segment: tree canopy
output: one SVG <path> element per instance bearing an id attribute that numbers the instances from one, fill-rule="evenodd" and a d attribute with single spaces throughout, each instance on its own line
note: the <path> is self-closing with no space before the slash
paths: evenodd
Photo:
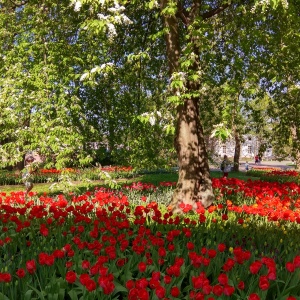
<path id="1" fill-rule="evenodd" d="M 38 151 L 48 163 L 60 167 L 71 165 L 86 165 L 97 159 L 97 149 L 105 147 L 122 163 L 140 167 L 168 166 L 174 164 L 175 148 L 179 169 L 179 180 L 171 204 L 174 210 L 181 210 L 186 204 L 198 210 L 199 206 L 209 206 L 214 199 L 209 173 L 206 139 L 218 124 L 225 124 L 224 130 L 231 130 L 238 146 L 242 133 L 259 127 L 261 121 L 278 133 L 272 140 L 278 146 L 288 142 L 292 156 L 299 156 L 299 120 L 297 116 L 299 109 L 299 65 L 297 61 L 299 49 L 299 18 L 297 1 L 275 0 L 254 1 L 192 0 L 129 1 L 103 0 L 23 1 L 1 0 L 0 5 L 1 38 L 0 77 L 1 134 L 0 143 L 1 167 L 13 165 L 22 160 L 28 151 Z M 256 102 L 266 104 L 257 110 L 252 104 Z M 253 127 L 245 126 L 251 116 Z"/>

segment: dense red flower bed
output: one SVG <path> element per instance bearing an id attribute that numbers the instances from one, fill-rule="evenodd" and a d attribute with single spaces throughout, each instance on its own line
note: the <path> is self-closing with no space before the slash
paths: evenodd
<path id="1" fill-rule="evenodd" d="M 270 172 L 266 175 L 273 176 L 286 176 L 295 177 L 299 176 L 299 172 L 294 170 L 274 170 Z"/>
<path id="2" fill-rule="evenodd" d="M 244 213 L 265 216 L 271 221 L 283 220 L 287 221 L 300 223 L 300 186 L 292 182 L 283 183 L 273 182 L 251 181 L 252 180 L 244 181 L 233 178 L 231 179 L 217 179 L 213 180 L 213 186 L 220 190 L 220 195 L 230 200 L 232 204 L 227 209 L 240 213 Z M 241 197 L 244 198 L 244 197 L 252 200 L 252 204 L 241 203 Z M 240 198 L 236 200 L 236 195 L 240 195 Z"/>
<path id="3" fill-rule="evenodd" d="M 198 215 L 175 215 L 160 208 L 158 203 L 146 201 L 149 191 L 153 193 L 162 188 L 173 186 L 175 183 L 163 183 L 161 188 L 150 184 L 135 183 L 119 191 L 100 188 L 82 195 L 60 195 L 56 197 L 49 197 L 46 193 L 39 197 L 32 192 L 30 201 L 25 201 L 23 192 L 7 194 L 0 192 L 0 255 L 2 262 L 0 269 L 0 298 L 2 294 L 11 299 L 23 299 L 24 295 L 30 295 L 34 298 L 81 299 L 218 299 L 222 298 L 247 299 L 297 299 L 300 281 L 300 261 L 299 244 L 294 243 L 295 249 L 289 249 L 290 245 L 278 246 L 282 224 L 293 224 L 288 233 L 292 235 L 294 230 L 299 231 L 300 201 L 300 186 L 292 183 L 281 184 L 256 181 L 242 181 L 235 179 L 212 179 L 217 198 L 216 204 L 205 210 L 199 206 Z M 251 217 L 264 219 L 266 229 L 274 224 L 278 231 L 273 238 L 275 242 L 269 253 L 255 252 L 262 246 L 254 243 L 254 232 L 246 231 Z M 139 191 L 145 199 L 145 205 L 130 206 L 130 194 L 132 190 Z M 245 238 L 248 244 L 240 244 Z"/>

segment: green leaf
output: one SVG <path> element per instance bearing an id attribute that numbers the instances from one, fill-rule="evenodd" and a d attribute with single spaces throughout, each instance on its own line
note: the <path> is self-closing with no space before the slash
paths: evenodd
<path id="1" fill-rule="evenodd" d="M 122 285 L 117 281 L 115 279 L 114 284 L 115 284 L 115 288 L 114 292 L 128 292 L 127 288 Z"/>
<path id="2" fill-rule="evenodd" d="M 0 291 L 0 300 L 11 300 L 9 298 L 2 293 Z"/>
<path id="3" fill-rule="evenodd" d="M 32 290 L 36 292 L 38 295 L 40 300 L 41 299 L 45 299 L 45 294 L 44 296 L 45 292 L 44 291 L 40 291 L 34 287 L 28 284 L 29 287 L 33 289 Z"/>
<path id="4" fill-rule="evenodd" d="M 76 290 L 70 290 L 68 293 L 69 297 L 70 295 L 71 300 L 78 300 L 78 297 L 76 292 L 74 291 Z"/>

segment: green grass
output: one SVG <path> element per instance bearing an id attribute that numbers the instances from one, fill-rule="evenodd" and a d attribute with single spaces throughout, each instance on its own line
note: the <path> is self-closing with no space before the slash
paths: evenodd
<path id="1" fill-rule="evenodd" d="M 42 194 L 45 192 L 49 195 L 55 195 L 63 193 L 64 191 L 63 189 L 58 187 L 59 188 L 50 189 L 51 184 L 53 183 L 34 183 L 34 186 L 32 190 L 33 192 L 37 192 L 38 194 Z M 92 182 L 88 184 L 81 182 L 73 182 L 73 184 L 71 188 L 70 189 L 75 191 L 79 194 L 98 186 L 106 186 L 106 184 L 102 181 L 98 180 L 96 181 L 92 181 Z M 24 185 L 7 185 L 3 186 L 0 186 L 0 192 L 10 193 L 12 192 L 16 192 L 24 190 Z M 128 184 L 134 181 L 138 181 L 137 178 L 136 178 L 128 180 L 129 179 L 120 179 L 116 181 L 120 184 L 124 184 L 126 183 Z"/>
<path id="2" fill-rule="evenodd" d="M 161 182 L 177 182 L 178 178 L 178 173 L 172 172 L 170 173 L 151 173 L 138 176 L 134 178 L 126 179 L 119 179 L 116 181 L 120 184 L 128 184 L 140 181 L 146 183 L 151 183 L 157 185 Z M 52 184 L 50 183 L 35 183 L 32 191 L 41 194 L 47 191 L 48 195 L 62 193 L 63 189 L 59 188 L 51 190 L 49 189 Z M 75 191 L 76 189 L 78 193 L 83 192 L 87 190 L 97 186 L 101 186 L 105 185 L 103 181 L 97 180 L 99 181 L 93 181 L 88 184 L 81 182 L 73 182 Z M 8 193 L 13 192 L 24 190 L 24 185 L 6 185 L 4 186 L 0 186 L 0 192 L 4 192 Z M 250 179 L 254 180 L 258 180 L 260 178 L 256 177 L 247 176 L 245 172 L 229 172 L 229 178 L 236 178 L 242 180 L 246 180 Z M 211 178 L 218 178 L 222 177 L 222 173 L 219 171 L 211 171 Z"/>
<path id="3" fill-rule="evenodd" d="M 178 173 L 159 173 L 157 174 L 148 174 L 142 175 L 140 181 L 147 183 L 152 183 L 156 185 L 160 182 L 167 181 L 173 182 L 177 182 L 178 178 Z M 249 179 L 256 180 L 260 179 L 257 177 L 247 176 L 245 172 L 230 172 L 229 174 L 229 178 L 236 178 L 238 179 L 247 181 Z M 210 173 L 212 178 L 218 178 L 222 177 L 222 172 L 218 171 L 211 171 Z"/>

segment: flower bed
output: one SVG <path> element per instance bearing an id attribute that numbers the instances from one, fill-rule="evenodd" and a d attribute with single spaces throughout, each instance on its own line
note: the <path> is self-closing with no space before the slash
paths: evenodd
<path id="1" fill-rule="evenodd" d="M 300 173 L 294 170 L 287 170 L 281 171 L 283 170 L 277 171 L 279 170 L 274 170 L 272 171 L 267 173 L 260 177 L 260 179 L 265 181 L 282 182 L 280 183 L 289 182 L 294 182 L 298 184 L 300 183 Z"/>
<path id="2" fill-rule="evenodd" d="M 34 173 L 32 178 L 34 183 L 39 183 L 56 182 L 60 181 L 62 176 L 67 176 L 71 180 L 77 181 L 83 178 L 91 180 L 97 180 L 101 179 L 102 175 L 106 173 L 110 174 L 109 176 L 114 179 L 118 178 L 127 177 L 133 176 L 132 171 L 132 167 L 116 166 L 105 166 L 100 168 L 92 168 L 80 169 L 66 168 L 61 170 L 55 169 L 40 169 L 35 173 Z M 14 172 L 4 171 L 2 170 L 0 173 L 0 185 L 11 185 L 22 184 L 22 180 L 21 175 Z"/>
<path id="3" fill-rule="evenodd" d="M 23 192 L 8 194 L 0 193 L 0 258 L 0 299 L 252 299 L 299 299 L 300 269 L 300 242 L 299 238 L 300 220 L 300 186 L 294 183 L 269 183 L 258 181 L 244 181 L 232 179 L 212 179 L 217 199 L 216 203 L 205 211 L 200 205 L 196 213 L 188 212 L 180 217 L 166 210 L 164 196 L 172 190 L 174 183 L 166 182 L 159 186 L 137 183 L 125 186 L 119 191 L 100 188 L 82 195 L 69 194 L 50 197 L 46 194 L 38 196 L 31 192 L 30 201 L 25 201 Z"/>
<path id="4" fill-rule="evenodd" d="M 281 171 L 281 169 L 279 168 L 270 167 L 258 166 L 253 166 L 247 173 L 248 176 L 259 177 L 263 176 L 274 171 Z"/>

